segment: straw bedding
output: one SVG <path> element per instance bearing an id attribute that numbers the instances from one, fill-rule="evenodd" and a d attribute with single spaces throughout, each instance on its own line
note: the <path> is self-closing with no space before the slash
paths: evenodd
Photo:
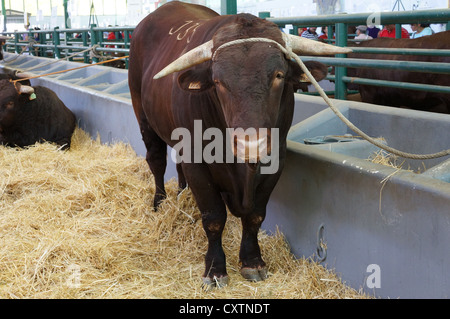
<path id="1" fill-rule="evenodd" d="M 92 138 L 83 131 L 76 128 L 70 151 L 60 151 L 57 146 L 49 144 L 37 144 L 26 149 L 0 148 L 0 298 L 271 298 L 362 298 L 366 297 L 342 283 L 336 275 L 310 260 L 294 258 L 282 234 L 269 235 L 261 231 L 259 238 L 263 255 L 271 275 L 266 281 L 254 283 L 244 280 L 239 273 L 238 256 L 241 230 L 240 221 L 229 214 L 223 240 L 230 280 L 229 287 L 203 291 L 201 284 L 207 241 L 201 225 L 200 214 L 188 189 L 177 198 L 175 180 L 167 184 L 168 198 L 158 212 L 153 212 L 151 205 L 154 192 L 153 178 L 144 159 L 136 155 L 129 145 L 119 143 L 107 146 Z"/>

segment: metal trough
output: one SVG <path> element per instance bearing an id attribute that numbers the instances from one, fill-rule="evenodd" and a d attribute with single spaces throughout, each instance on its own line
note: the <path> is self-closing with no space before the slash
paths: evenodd
<path id="1" fill-rule="evenodd" d="M 320 97 L 296 95 L 296 109 L 294 124 L 288 137 L 287 161 L 281 178 L 272 195 L 263 228 L 272 232 L 278 227 L 285 235 L 296 255 L 320 259 L 328 267 L 336 270 L 347 284 L 357 289 L 363 288 L 367 293 L 386 298 L 448 298 L 450 294 L 450 157 L 422 162 L 407 159 L 404 166 L 416 171 L 426 171 L 421 174 L 372 163 L 366 159 L 377 149 L 365 141 L 355 140 L 328 144 L 326 136 L 341 137 L 352 133 L 327 107 Z M 77 117 L 79 126 L 95 137 L 98 133 L 103 143 L 122 141 L 130 144 L 138 155 L 145 156 L 145 150 L 131 104 L 127 81 L 127 71 L 100 66 L 93 67 L 32 80 L 32 85 L 42 85 L 54 90 Z M 371 136 L 385 138 L 387 144 L 408 152 L 429 153 L 450 148 L 450 116 L 385 107 L 354 102 L 334 100 L 343 113 L 353 122 Z M 14 61 L 0 66 L 24 71 L 36 65 L 48 63 L 48 59 L 28 56 L 21 56 Z M 79 63 L 61 61 L 56 64 L 32 71 L 37 74 L 78 67 Z M 175 164 L 169 161 L 166 180 L 176 176 Z M 306 145 L 305 140 L 320 141 L 315 145 Z M 13 55 L 5 53 L 5 60 L 11 60 Z"/>
<path id="2" fill-rule="evenodd" d="M 320 260 L 330 268 L 335 269 L 346 283 L 353 287 L 384 298 L 448 298 L 450 294 L 450 157 L 427 161 L 405 160 L 403 167 L 418 171 L 428 170 L 420 174 L 404 169 L 398 169 L 373 163 L 367 159 L 378 149 L 367 142 L 358 140 L 343 142 L 321 143 L 320 136 L 344 136 L 351 133 L 330 109 L 326 109 L 293 126 L 288 137 L 288 151 L 287 160 L 282 176 L 271 197 L 264 229 L 274 231 L 277 226 L 286 237 L 295 255 L 310 257 Z M 346 101 L 335 101 L 341 111 L 356 125 L 371 136 L 385 138 L 388 145 L 410 152 L 431 153 L 450 148 L 450 115 L 432 114 Z M 303 102 L 301 107 L 321 107 L 322 101 L 316 97 L 297 97 Z M 318 139 L 319 143 L 315 145 L 305 144 Z M 403 158 L 396 161 L 402 164 Z"/>

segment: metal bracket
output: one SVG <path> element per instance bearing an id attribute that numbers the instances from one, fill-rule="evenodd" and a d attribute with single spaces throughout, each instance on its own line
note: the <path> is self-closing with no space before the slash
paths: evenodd
<path id="1" fill-rule="evenodd" d="M 316 250 L 317 254 L 317 262 L 320 263 L 321 263 L 326 260 L 327 254 L 327 248 L 323 238 L 324 226 L 323 222 L 319 227 L 317 231 L 317 246 Z"/>

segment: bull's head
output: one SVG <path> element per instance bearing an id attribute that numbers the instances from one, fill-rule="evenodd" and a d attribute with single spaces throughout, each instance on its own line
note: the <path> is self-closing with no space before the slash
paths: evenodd
<path id="1" fill-rule="evenodd" d="M 324 55 L 345 54 L 353 52 L 348 48 L 344 48 L 326 44 L 322 42 L 312 40 L 288 34 L 282 33 L 282 36 L 286 46 L 290 48 L 295 54 L 310 55 Z M 186 53 L 174 61 L 154 76 L 154 79 L 158 79 L 175 72 L 181 71 L 196 65 L 212 59 L 213 55 L 214 42 L 211 40 Z"/>
<path id="2" fill-rule="evenodd" d="M 14 123 L 15 119 L 15 115 L 19 107 L 18 104 L 22 103 L 19 96 L 26 96 L 27 100 L 33 93 L 34 95 L 34 90 L 31 86 L 23 85 L 19 83 L 14 83 L 9 80 L 0 80 L 0 128 L 5 128 L 10 126 Z"/>
<path id="3" fill-rule="evenodd" d="M 295 36 L 287 35 L 283 33 L 277 35 L 280 42 L 265 38 L 251 38 L 226 42 L 221 41 L 220 45 L 215 46 L 215 38 L 186 53 L 160 71 L 153 79 L 157 79 L 175 72 L 181 71 L 210 60 L 213 62 L 198 68 L 187 70 L 178 77 L 178 82 L 181 88 L 193 92 L 201 92 L 209 88 L 214 87 L 221 105 L 227 126 L 231 128 L 243 128 L 245 132 L 237 130 L 231 138 L 231 146 L 236 156 L 246 160 L 255 160 L 248 155 L 253 153 L 258 161 L 261 154 L 261 145 L 267 146 L 262 151 L 266 154 L 270 154 L 270 130 L 258 131 L 257 136 L 249 137 L 246 129 L 251 128 L 274 128 L 279 125 L 280 109 L 284 101 L 288 101 L 293 104 L 293 87 L 304 79 L 300 67 L 293 62 L 290 55 L 292 52 L 304 55 L 329 55 L 352 52 L 351 50 Z M 313 61 L 311 73 L 317 80 L 321 80 L 326 74 L 324 65 Z M 249 149 L 258 148 L 256 152 Z"/>

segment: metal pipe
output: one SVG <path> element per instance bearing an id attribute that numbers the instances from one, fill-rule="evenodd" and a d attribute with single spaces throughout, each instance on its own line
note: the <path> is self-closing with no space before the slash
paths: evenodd
<path id="1" fill-rule="evenodd" d="M 429 23 L 435 22 L 439 23 L 442 22 L 446 22 L 450 20 L 450 9 L 436 9 L 432 10 L 409 11 L 397 12 L 384 12 L 376 13 L 372 12 L 368 13 L 346 14 L 340 14 L 317 16 L 286 17 L 280 18 L 268 18 L 266 19 L 280 26 L 284 26 L 287 24 L 293 24 L 299 26 L 320 26 L 329 24 L 331 20 L 335 23 L 361 24 L 365 24 L 369 18 L 375 14 L 379 14 L 380 20 L 380 24 L 392 24 L 403 23 L 407 24 L 412 23 L 417 20 Z"/>
<path id="2" fill-rule="evenodd" d="M 2 4 L 1 10 L 2 8 L 3 22 L 3 32 L 6 32 L 7 28 L 7 16 L 6 11 L 5 0 L 1 0 L 1 6 Z"/>
<path id="3" fill-rule="evenodd" d="M 394 69 L 401 71 L 426 72 L 444 74 L 450 73 L 450 64 L 448 63 L 429 62 L 409 61 L 385 60 L 373 59 L 375 60 L 348 58 L 340 58 L 318 57 L 305 56 L 301 58 L 304 61 L 316 61 L 321 62 L 327 65 L 352 67 L 359 68 L 371 68 Z"/>
<path id="4" fill-rule="evenodd" d="M 369 85 L 386 87 L 403 89 L 412 90 L 442 93 L 450 94 L 450 87 L 444 86 L 425 84 L 419 83 L 399 82 L 395 82 L 383 80 L 368 79 L 364 78 L 350 77 L 347 76 L 342 78 L 343 82 L 349 83 L 365 85 Z"/>
<path id="5" fill-rule="evenodd" d="M 341 79 L 347 75 L 347 69 L 345 65 L 337 66 L 335 72 L 336 76 L 335 89 L 335 98 L 338 99 L 345 100 L 347 95 L 347 87 L 346 83 Z M 336 23 L 336 45 L 342 47 L 346 46 L 347 41 L 347 29 L 348 25 L 345 23 Z M 345 60 L 346 54 L 339 54 L 335 56 Z"/>
<path id="6" fill-rule="evenodd" d="M 385 54 L 408 55 L 417 55 L 438 56 L 450 56 L 450 50 L 442 50 L 420 49 L 396 48 L 392 48 L 370 47 L 352 47 L 353 52 L 356 53 L 380 54 Z"/>

